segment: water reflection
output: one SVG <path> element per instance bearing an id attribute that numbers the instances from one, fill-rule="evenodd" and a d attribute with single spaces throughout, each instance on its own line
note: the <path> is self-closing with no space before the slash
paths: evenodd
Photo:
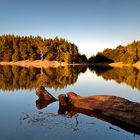
<path id="1" fill-rule="evenodd" d="M 95 72 L 97 73 L 95 74 L 99 74 L 98 75 L 103 73 L 109 70 L 113 69 L 113 67 L 109 66 L 101 66 L 89 65 L 88 67 L 90 71 Z"/>
<path id="2" fill-rule="evenodd" d="M 5 90 L 9 90 L 28 89 L 32 89 L 38 86 L 43 83 L 44 86 L 46 87 L 55 89 L 55 90 L 64 88 L 68 85 L 74 84 L 77 80 L 78 76 L 81 72 L 83 73 L 86 71 L 87 67 L 83 66 L 84 67 L 78 66 L 69 66 L 54 68 L 49 68 L 43 69 L 43 76 L 40 69 L 32 67 L 28 68 L 26 68 L 15 66 L 0 66 L 0 89 Z"/>
<path id="3" fill-rule="evenodd" d="M 132 88 L 136 88 L 140 90 L 140 70 L 135 68 L 136 67 L 126 67 L 118 68 L 114 68 L 108 67 L 110 68 L 104 67 L 106 68 L 97 67 L 99 68 L 95 67 L 93 68 L 97 75 L 97 76 L 101 76 L 106 80 L 114 80 L 118 83 L 121 84 L 119 83 L 124 83 L 132 87 Z M 101 70 L 102 68 L 102 72 Z"/>
<path id="4" fill-rule="evenodd" d="M 66 109 L 67 108 L 63 109 L 65 108 L 59 108 L 58 113 L 61 113 L 62 115 L 62 111 L 65 115 L 67 115 L 71 117 L 78 115 L 79 113 L 92 117 L 94 117 L 103 121 L 107 122 L 111 124 L 119 127 L 127 131 L 135 134 L 139 134 L 140 136 L 140 129 L 136 127 L 129 125 L 123 122 L 112 118 L 101 114 L 97 112 L 94 112 L 89 110 L 85 110 L 73 107 L 68 106 L 70 107 Z M 113 129 L 111 126 L 110 129 Z"/>
<path id="5" fill-rule="evenodd" d="M 66 88 L 69 85 L 75 84 L 77 82 L 78 76 L 81 73 L 85 73 L 87 69 L 87 68 L 94 73 L 95 72 L 97 76 L 101 76 L 106 80 L 114 80 L 118 83 L 125 83 L 133 88 L 136 88 L 140 90 L 140 70 L 137 69 L 133 67 L 114 68 L 110 67 L 99 67 L 92 65 L 88 66 L 84 66 L 78 65 L 80 66 L 69 66 L 54 68 L 49 68 L 43 69 L 43 70 L 41 74 L 41 69 L 32 67 L 28 68 L 26 68 L 15 66 L 0 66 L 0 89 L 5 90 L 9 90 L 28 89 L 33 89 L 38 86 L 42 84 L 44 86 L 48 88 L 51 88 L 55 90 L 62 89 Z"/>

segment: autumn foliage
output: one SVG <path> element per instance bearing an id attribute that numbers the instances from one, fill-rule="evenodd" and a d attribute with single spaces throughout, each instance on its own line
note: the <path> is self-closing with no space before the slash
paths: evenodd
<path id="1" fill-rule="evenodd" d="M 123 62 L 125 64 L 132 64 L 137 62 L 140 61 L 140 41 L 134 41 L 133 43 L 126 45 L 128 46 L 123 46 L 119 45 L 116 49 L 108 49 L 108 48 L 106 49 L 102 52 L 97 53 L 97 55 L 95 56 L 90 57 L 89 60 L 90 63 L 103 62 Z"/>
<path id="2" fill-rule="evenodd" d="M 28 60 L 32 61 L 37 60 L 42 60 L 57 61 L 61 62 L 72 63 L 83 62 L 86 58 L 78 52 L 78 50 L 77 46 L 73 43 L 71 43 L 64 39 L 60 38 L 57 37 L 53 39 L 49 39 L 43 38 L 39 36 L 33 37 L 35 36 L 24 36 L 6 35 L 1 35 L 0 38 L 0 61 L 13 61 Z"/>

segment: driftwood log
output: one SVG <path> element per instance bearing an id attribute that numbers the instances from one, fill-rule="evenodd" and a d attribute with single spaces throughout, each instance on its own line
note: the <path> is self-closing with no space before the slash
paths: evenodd
<path id="1" fill-rule="evenodd" d="M 36 88 L 36 94 L 39 98 L 40 99 L 36 100 L 36 106 L 38 109 L 42 109 L 46 107 L 50 104 L 58 100 L 50 94 L 43 86 L 39 86 L 41 87 Z"/>
<path id="2" fill-rule="evenodd" d="M 118 126 L 130 132 L 140 134 L 140 104 L 128 100 L 120 97 L 107 95 L 88 96 L 82 97 L 84 96 L 80 96 L 72 92 L 70 92 L 66 94 L 60 94 L 58 97 L 59 104 L 59 108 L 58 113 L 61 114 L 66 114 L 70 116 L 72 116 L 78 113 L 86 114 L 86 115 L 95 117 L 102 120 Z M 57 99 L 55 98 L 43 88 L 45 91 L 40 94 L 38 88 L 36 93 L 39 97 L 39 101 L 38 106 L 39 109 L 46 107 L 49 104 L 55 101 L 57 101 Z"/>
<path id="3" fill-rule="evenodd" d="M 59 112 L 62 113 L 67 112 L 68 110 L 68 115 L 74 115 L 74 111 L 76 115 L 76 113 L 81 113 L 98 118 L 105 121 L 118 126 L 130 132 L 136 133 L 140 134 L 140 104 L 138 103 L 132 102 L 126 99 L 119 97 L 107 95 L 88 96 L 84 97 L 79 96 L 76 94 L 72 92 L 70 92 L 66 94 L 67 95 L 63 94 L 59 95 Z"/>

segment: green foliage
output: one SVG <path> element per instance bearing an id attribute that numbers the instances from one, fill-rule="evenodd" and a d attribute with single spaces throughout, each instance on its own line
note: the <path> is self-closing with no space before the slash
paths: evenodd
<path id="1" fill-rule="evenodd" d="M 102 52 L 97 54 L 96 56 L 92 56 L 88 61 L 91 63 L 96 62 L 122 62 L 126 64 L 128 63 L 130 64 L 137 63 L 135 62 L 140 61 L 140 41 L 134 41 L 133 43 L 129 44 L 126 46 L 125 47 L 120 45 L 115 49 L 106 49 Z"/>
<path id="2" fill-rule="evenodd" d="M 4 35 L 0 36 L 0 61 L 13 61 L 28 60 L 32 61 L 37 60 L 52 60 L 61 62 L 74 63 L 78 63 L 82 61 L 80 60 L 86 60 L 86 56 L 82 56 L 79 54 L 77 46 L 75 44 L 71 43 L 64 39 L 60 38 L 60 39 L 57 37 L 53 39 L 49 39 L 43 38 L 39 36 L 35 37 L 31 36 L 21 36 L 7 35 Z"/>

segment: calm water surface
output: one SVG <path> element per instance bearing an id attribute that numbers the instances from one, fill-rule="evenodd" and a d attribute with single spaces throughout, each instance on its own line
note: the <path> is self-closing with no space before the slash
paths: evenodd
<path id="1" fill-rule="evenodd" d="M 114 140 L 140 140 L 140 135 L 128 131 L 110 123 L 103 121 L 99 119 L 82 114 L 79 113 L 71 115 L 72 116 L 66 115 L 58 114 L 58 102 L 55 102 L 43 108 L 37 104 L 38 97 L 36 95 L 35 89 L 39 84 L 43 84 L 50 93 L 57 98 L 59 94 L 68 92 L 72 91 L 82 96 L 97 95 L 103 94 L 119 96 L 140 103 L 140 90 L 139 76 L 140 78 L 139 70 L 133 68 L 115 69 L 102 69 L 79 67 L 72 67 L 53 69 L 47 69 L 43 71 L 43 75 L 41 75 L 40 69 L 30 68 L 30 69 L 15 67 L 10 67 L 0 67 L 0 112 L 0 140 L 23 140 L 27 139 L 32 140 L 62 140 L 66 139 L 69 140 L 73 139 L 86 140 L 86 139 L 90 140 L 92 139 L 97 140 L 101 139 Z"/>

